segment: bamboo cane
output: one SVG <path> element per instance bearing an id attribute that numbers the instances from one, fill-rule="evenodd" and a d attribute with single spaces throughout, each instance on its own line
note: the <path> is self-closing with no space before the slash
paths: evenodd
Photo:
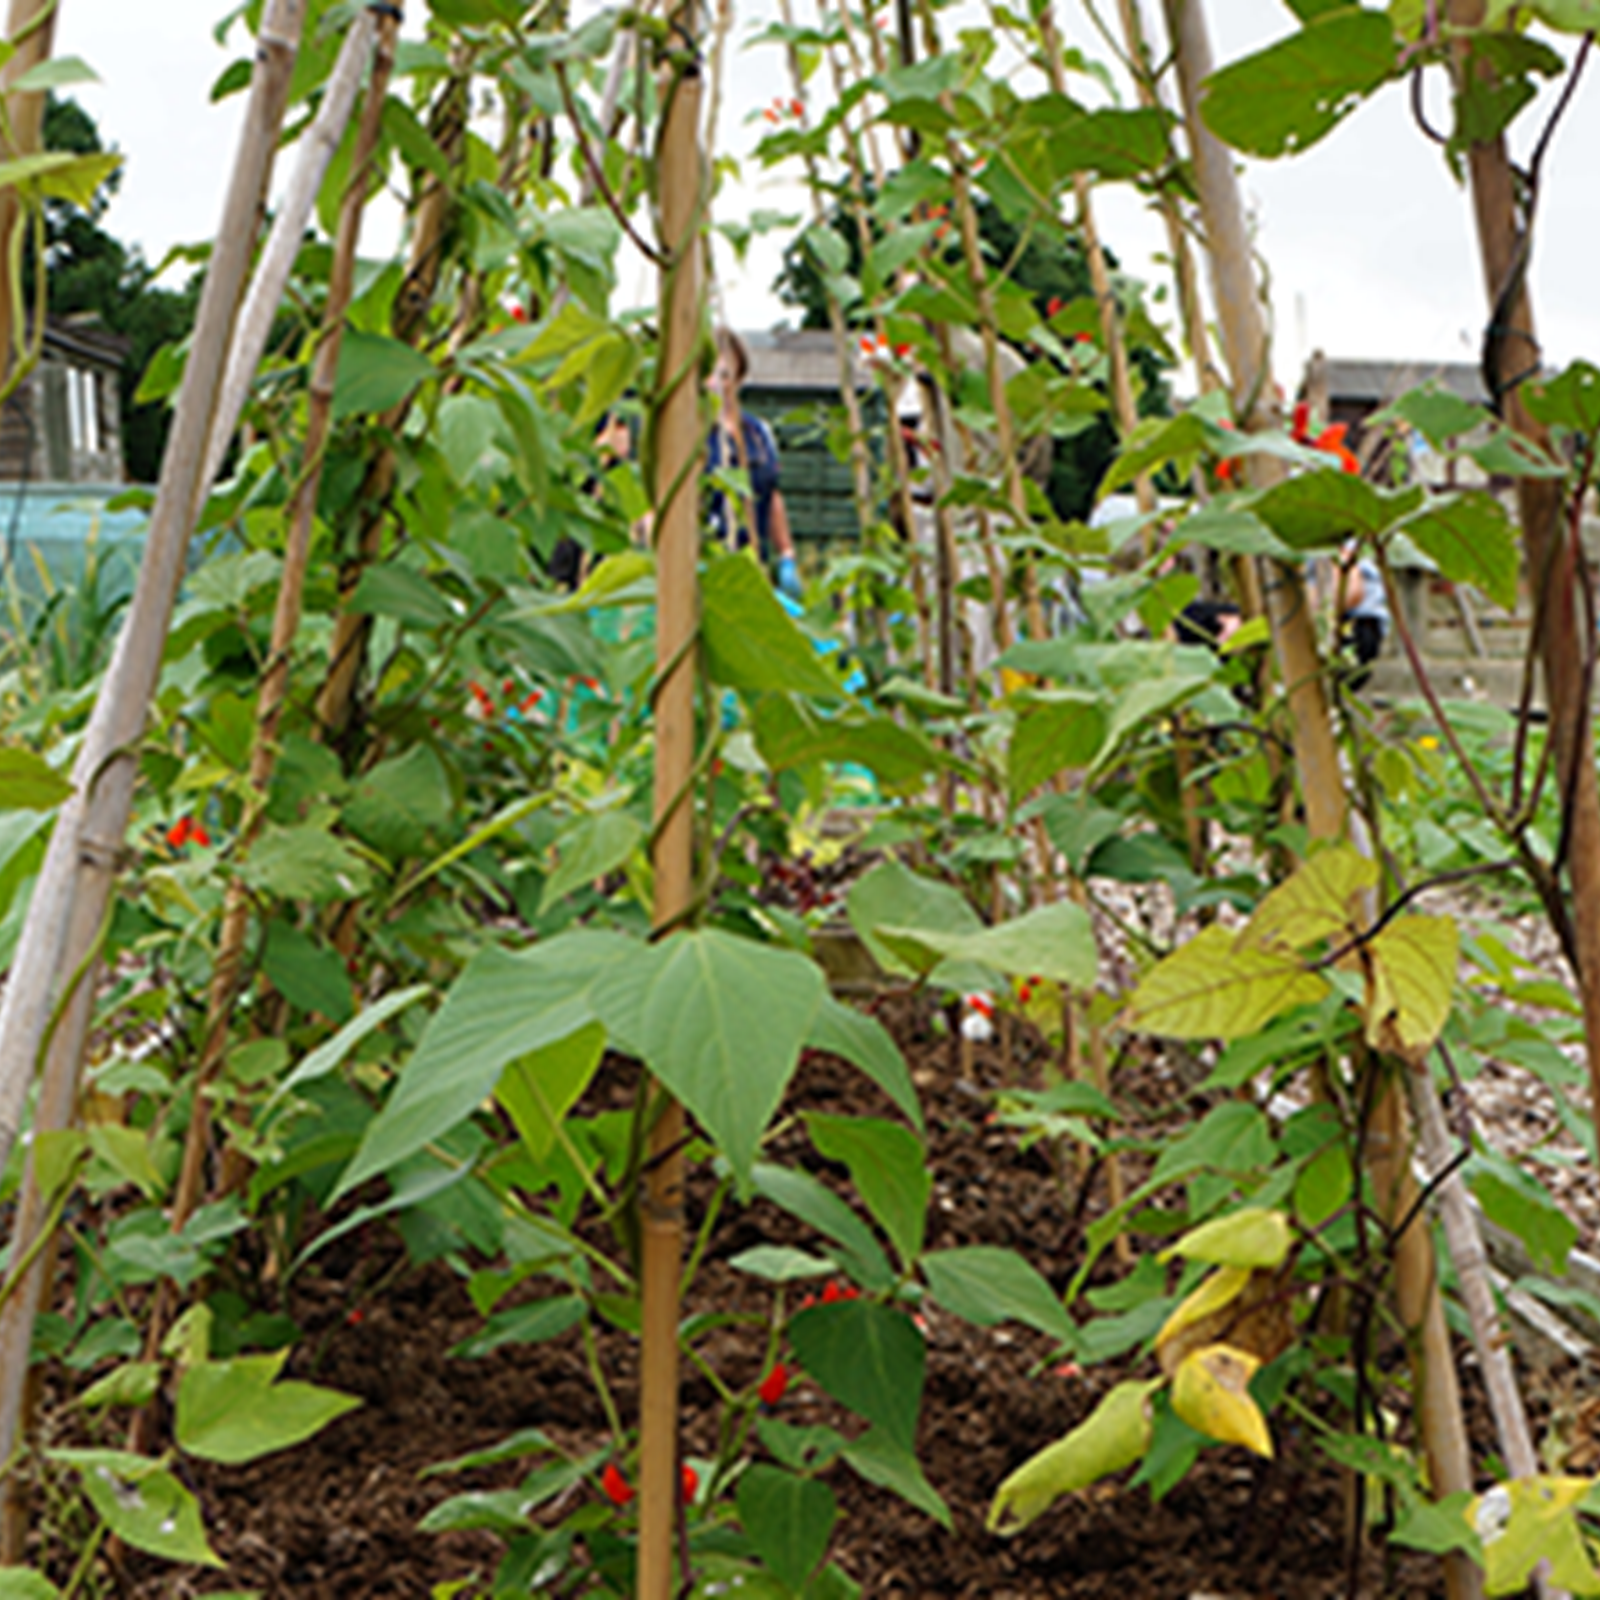
<path id="1" fill-rule="evenodd" d="M 32 68 L 50 59 L 59 0 L 11 0 L 6 37 L 17 49 L 0 71 L 0 95 L 4 100 L 9 139 L 0 130 L 0 161 L 38 151 L 46 96 L 42 91 L 16 92 L 12 86 Z M 17 370 L 27 364 L 27 342 L 17 325 L 19 317 L 26 321 L 26 309 L 14 304 L 12 275 L 6 264 L 11 261 L 13 237 L 24 216 L 17 188 L 0 189 L 0 393 L 5 393 Z M 43 328 L 34 330 L 36 337 L 42 337 Z"/>
<path id="2" fill-rule="evenodd" d="M 934 621 L 937 687 L 942 695 L 954 697 L 958 671 L 954 589 L 958 580 L 958 552 L 948 493 L 950 486 L 949 463 L 940 449 L 931 450 L 930 473 L 934 485 L 935 569 Z M 924 369 L 918 376 L 925 417 L 932 423 L 933 437 L 941 441 L 950 437 L 950 429 L 941 422 L 947 401 L 938 385 Z M 916 44 L 913 23 L 913 0 L 896 0 L 896 22 L 900 64 L 908 67 L 916 61 Z M 908 126 L 896 125 L 896 145 L 906 163 L 915 159 L 919 151 L 918 134 Z M 954 807 L 954 776 L 942 771 L 938 779 L 941 808 L 948 814 Z M 874 25 L 868 31 L 877 71 L 886 70 L 887 51 Z M 881 191 L 884 174 L 869 127 L 869 148 L 872 154 L 874 177 Z M 863 255 L 871 245 L 870 233 L 863 233 Z M 864 203 L 859 214 L 859 225 L 866 227 L 866 209 Z M 948 343 L 940 347 L 948 365 Z"/>
<path id="3" fill-rule="evenodd" d="M 1379 1212 L 1391 1226 L 1408 1217 L 1410 1222 L 1392 1241 L 1397 1312 L 1411 1347 L 1415 1408 L 1433 1492 L 1440 1497 L 1471 1491 L 1473 1482 L 1462 1404 L 1425 1213 L 1417 1205 L 1418 1191 L 1410 1159 L 1408 1122 L 1402 1097 L 1390 1085 L 1380 1094 L 1369 1128 L 1364 1158 Z M 1483 1594 L 1483 1575 L 1469 1557 L 1454 1551 L 1442 1557 L 1447 1597 L 1475 1597 Z"/>
<path id="4" fill-rule="evenodd" d="M 400 22 L 399 13 L 386 9 L 374 32 L 364 29 L 373 68 L 338 223 L 320 340 L 312 364 L 301 472 L 289 512 L 289 526 L 267 660 L 258 693 L 256 732 L 248 770 L 253 799 L 241 823 L 238 852 L 246 857 L 260 831 L 267 793 L 276 767 L 279 729 L 287 696 L 291 656 L 301 620 L 305 579 L 331 419 L 333 392 L 346 315 L 352 295 L 359 240 Z M 194 1100 L 172 1212 L 172 1230 L 181 1232 L 199 1200 L 210 1121 L 209 1092 L 220 1069 L 243 967 L 252 904 L 240 878 L 233 876 L 226 891 L 222 926 L 208 1002 L 206 1030 L 195 1075 Z M 151 1336 L 158 1347 L 159 1331 L 152 1322 Z"/>
<path id="5" fill-rule="evenodd" d="M 1119 428 L 1125 438 L 1137 427 L 1137 413 L 1121 319 L 1104 247 L 1095 221 L 1088 175 L 1080 172 L 1074 175 L 1074 193 L 1079 228 L 1109 364 L 1112 402 Z M 1052 5 L 1046 2 L 1036 15 L 1046 70 L 1053 92 L 1064 97 L 1068 89 L 1062 54 L 1062 41 Z M 1134 482 L 1140 513 L 1147 514 L 1155 509 L 1155 493 L 1148 473 L 1140 473 Z"/>
<path id="6" fill-rule="evenodd" d="M 453 205 L 452 189 L 445 179 L 431 173 L 422 175 L 422 188 L 416 206 L 406 274 L 391 317 L 391 335 L 402 342 L 414 344 L 420 340 L 442 271 L 447 227 Z M 348 729 L 371 627 L 371 618 L 342 607 L 336 617 L 327 673 L 317 699 L 316 716 L 325 739 L 332 743 Z M 366 567 L 378 555 L 398 461 L 393 446 L 380 448 L 364 478 L 356 499 L 365 510 L 353 553 L 340 572 L 340 597 L 349 598 Z M 452 61 L 452 75 L 435 104 L 430 131 L 451 170 L 459 166 L 466 149 L 470 59 L 463 50 Z M 394 436 L 410 411 L 409 399 L 378 418 L 378 434 Z"/>
<path id="7" fill-rule="evenodd" d="M 1099 315 L 1102 339 L 1107 353 L 1113 408 L 1122 438 L 1131 437 L 1139 422 L 1121 316 L 1104 246 L 1096 224 L 1088 175 L 1081 172 L 1074 175 L 1074 193 L 1080 234 Z M 1200 812 L 1197 790 L 1191 781 L 1192 760 L 1182 716 L 1174 718 L 1175 738 L 1173 744 L 1179 799 L 1191 867 L 1204 875 L 1208 848 L 1205 821 Z M 1037 15 L 1041 47 L 1053 92 L 1065 96 L 1067 91 L 1061 39 L 1052 4 L 1045 3 Z M 1148 518 L 1156 509 L 1156 496 L 1149 472 L 1140 472 L 1135 479 L 1135 495 L 1140 514 Z M 1148 560 L 1155 546 L 1155 531 L 1147 522 L 1143 536 L 1144 553 Z"/>
<path id="8" fill-rule="evenodd" d="M 698 60 L 690 55 L 665 62 L 660 83 L 663 107 L 658 159 L 662 345 L 658 359 L 653 451 L 658 610 L 656 649 L 654 820 L 654 928 L 661 936 L 683 922 L 693 904 L 693 786 L 698 613 L 699 494 L 702 460 L 699 375 L 704 344 L 703 257 L 706 175 L 700 140 L 703 86 Z M 639 1600 L 670 1600 L 677 1591 L 673 1555 L 678 1503 L 678 1353 L 679 1287 L 684 1238 L 683 1109 L 645 1079 L 639 1092 L 658 1095 L 662 1103 L 649 1137 L 650 1158 L 640 1185 L 642 1292 L 640 1515 L 636 1594 Z M 679 0 L 670 37 L 693 43 L 698 34 L 696 0 Z"/>
<path id="9" fill-rule="evenodd" d="M 884 375 L 880 386 L 887 407 L 886 444 L 891 483 L 901 533 L 906 545 L 917 620 L 918 645 L 924 684 L 932 689 L 938 681 L 938 660 L 944 646 L 936 644 L 923 560 L 916 536 L 915 504 L 910 481 L 911 466 L 897 416 L 898 382 Z M 873 243 L 868 213 L 867 178 L 869 163 L 875 184 L 881 188 L 882 177 L 869 125 L 866 141 L 847 118 L 842 125 L 851 210 L 863 259 L 867 257 Z M 847 83 L 837 52 L 829 48 L 827 53 L 836 99 L 842 97 Z M 875 310 L 872 323 L 874 336 L 888 342 L 883 317 Z M 857 59 L 847 13 L 844 13 L 846 38 L 853 60 Z M 867 162 L 861 158 L 865 143 Z"/>
<path id="10" fill-rule="evenodd" d="M 199 496 L 207 443 L 229 342 L 267 191 L 303 21 L 303 0 L 271 0 L 261 26 L 252 92 L 230 187 L 200 302 L 192 348 L 179 396 L 135 594 L 73 770 L 74 793 L 58 815 L 0 1010 L 0 1072 L 7 1103 L 0 1120 L 0 1164 L 9 1151 L 31 1072 L 43 1045 L 61 971 L 76 974 L 52 1037 L 34 1120 L 36 1133 L 69 1127 L 75 1107 L 77 1074 L 92 1007 L 97 949 L 122 851 L 137 769 L 137 749 L 155 686 Z M 41 1280 L 38 1261 L 0 1313 L 0 1463 L 13 1459 Z M 13 1259 L 22 1259 L 43 1222 L 43 1210 L 30 1156 L 13 1230 Z"/>
<path id="11" fill-rule="evenodd" d="M 970 175 L 955 138 L 946 135 L 945 150 L 964 266 L 976 306 L 985 380 L 995 424 L 995 448 L 1001 472 L 1003 492 L 1019 529 L 1027 528 L 1030 520 L 1017 445 L 1014 416 L 1006 393 L 997 328 L 998 322 L 991 280 L 983 257 L 976 209 L 972 196 Z M 1024 615 L 1029 635 L 1037 641 L 1046 635 L 1032 562 L 1023 562 Z M 930 0 L 917 0 L 926 48 L 936 54 L 940 47 L 936 18 Z M 1004 648 L 1010 641 L 1003 592 L 996 587 L 994 597 L 996 627 Z M 992 578 L 1004 575 L 985 517 L 981 519 Z M 938 96 L 942 108 L 954 118 L 954 97 L 946 90 Z"/>
<path id="12" fill-rule="evenodd" d="M 1158 203 L 1167 235 L 1184 337 L 1194 366 L 1199 393 L 1205 394 L 1223 386 L 1214 361 L 1189 231 L 1172 186 L 1161 187 Z M 1139 0 L 1118 0 L 1119 14 L 1140 104 L 1145 108 L 1167 111 L 1151 59 Z M 1243 614 L 1250 619 L 1266 615 L 1259 571 L 1250 557 L 1238 556 L 1231 559 L 1230 571 Z M 1257 691 L 1265 690 L 1265 662 L 1258 674 Z M 1203 478 L 1197 468 L 1196 478 L 1203 484 Z"/>
<path id="13" fill-rule="evenodd" d="M 209 445 L 203 480 L 205 493 L 215 484 L 269 339 L 318 194 L 350 120 L 358 91 L 372 53 L 380 9 L 387 16 L 398 15 L 391 8 L 374 5 L 361 12 L 350 26 L 324 89 L 316 118 L 297 142 L 297 161 L 279 205 L 239 317 Z"/>
<path id="14" fill-rule="evenodd" d="M 1502 1454 L 1513 1477 L 1536 1476 L 1540 1467 L 1526 1411 L 1510 1357 L 1509 1340 L 1491 1284 L 1489 1263 L 1477 1215 L 1459 1170 L 1452 1170 L 1457 1160 L 1443 1111 L 1424 1067 L 1407 1070 L 1408 1097 L 1423 1157 L 1430 1172 L 1447 1174 L 1437 1182 L 1438 1212 L 1458 1278 L 1460 1295 L 1470 1321 L 1474 1343 Z"/>
<path id="15" fill-rule="evenodd" d="M 1533 595 L 1552 739 L 1566 818 L 1572 913 L 1592 1104 L 1600 1109 L 1600 785 L 1596 771 L 1584 632 L 1575 564 L 1585 558 L 1575 535 L 1569 539 L 1563 527 L 1563 490 L 1559 480 L 1526 476 L 1515 481 L 1527 573 L 1551 575 Z M 1541 353 L 1526 272 L 1529 247 L 1519 215 L 1518 186 L 1503 136 L 1468 147 L 1468 172 L 1481 260 L 1493 322 L 1485 360 L 1486 378 L 1501 397 L 1506 423 L 1542 451 L 1549 446 L 1548 432 L 1528 411 L 1519 385 L 1539 372 Z M 1486 10 L 1482 0 L 1448 0 L 1447 21 L 1468 30 L 1481 25 Z M 1468 70 L 1463 56 L 1457 70 Z"/>
<path id="16" fill-rule="evenodd" d="M 872 468 L 855 380 L 855 366 L 850 345 L 850 335 L 837 296 L 825 290 L 827 313 L 838 365 L 840 390 L 849 433 L 853 493 L 860 536 L 865 540 L 872 525 Z M 826 229 L 828 221 L 822 197 L 826 189 L 816 155 L 808 153 L 805 160 L 814 226 Z M 794 99 L 803 108 L 806 104 L 805 81 L 796 44 L 790 39 L 785 48 Z M 779 0 L 779 16 L 785 28 L 793 29 L 793 8 L 790 0 Z"/>
<path id="17" fill-rule="evenodd" d="M 1163 186 L 1158 204 L 1167 236 L 1178 295 L 1180 318 L 1201 393 L 1222 387 L 1222 379 L 1215 366 L 1188 232 L 1171 188 Z M 1165 110 L 1151 58 L 1139 0 L 1118 0 L 1119 17 L 1140 105 L 1146 109 Z"/>
<path id="18" fill-rule="evenodd" d="M 1268 368 L 1268 342 L 1233 160 L 1200 118 L 1199 92 L 1212 70 L 1211 48 L 1201 0 L 1164 0 L 1193 162 L 1223 348 L 1241 424 L 1251 429 L 1278 421 Z M 1297 569 L 1274 563 L 1268 597 L 1268 614 L 1293 720 L 1295 755 L 1311 835 L 1325 839 L 1342 837 L 1347 829 L 1346 796 L 1304 587 Z M 1471 1461 L 1458 1385 L 1426 1229 L 1413 1226 L 1395 1244 L 1398 1310 L 1413 1341 L 1419 1431 L 1432 1466 L 1432 1489 L 1440 1497 L 1472 1488 Z M 1405 1212 L 1410 1176 L 1405 1160 L 1404 1107 L 1393 1089 L 1382 1092 L 1373 1117 L 1366 1164 L 1380 1205 L 1389 1202 L 1392 1217 Z M 1454 1552 L 1442 1561 L 1448 1600 L 1475 1600 L 1482 1592 L 1482 1574 L 1470 1560 Z M 1285 468 L 1272 458 L 1253 457 L 1252 476 L 1257 483 L 1281 481 Z"/>
<path id="19" fill-rule="evenodd" d="M 1247 431 L 1276 425 L 1280 419 L 1268 369 L 1268 343 L 1247 230 L 1232 157 L 1203 123 L 1199 109 L 1199 89 L 1212 69 L 1211 49 L 1200 0 L 1164 0 L 1175 56 L 1218 314 L 1219 330 L 1240 424 Z M 1346 800 L 1318 651 L 1302 577 L 1297 568 L 1274 563 L 1268 586 L 1267 610 L 1295 730 L 1296 755 L 1310 830 L 1316 838 L 1338 838 L 1345 830 Z M 1287 468 L 1274 457 L 1252 456 L 1252 481 L 1264 486 L 1282 480 Z"/>

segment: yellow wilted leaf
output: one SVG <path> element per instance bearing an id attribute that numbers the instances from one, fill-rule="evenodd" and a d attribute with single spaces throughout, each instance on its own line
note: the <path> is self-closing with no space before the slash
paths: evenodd
<path id="1" fill-rule="evenodd" d="M 1457 973 L 1458 933 L 1452 918 L 1409 914 L 1393 921 L 1367 945 L 1366 1037 L 1373 1048 L 1419 1062 L 1432 1047 L 1448 1016 Z"/>
<path id="2" fill-rule="evenodd" d="M 1285 1285 L 1286 1270 L 1223 1267 L 1209 1278 L 1173 1312 L 1157 1337 L 1157 1354 L 1164 1373 L 1174 1374 L 1191 1352 L 1221 1344 L 1265 1363 L 1278 1357 L 1293 1341 L 1293 1316 Z"/>
<path id="3" fill-rule="evenodd" d="M 997 1491 L 985 1524 L 990 1531 L 1008 1535 L 1017 1533 L 1063 1495 L 1081 1489 L 1140 1460 L 1148 1447 L 1152 1430 L 1147 1401 L 1163 1380 L 1124 1382 L 1111 1389 L 1084 1423 L 1034 1456 L 1006 1478 Z"/>
<path id="4" fill-rule="evenodd" d="M 1363 921 L 1359 914 L 1359 896 L 1377 885 L 1378 865 L 1346 842 L 1318 852 L 1264 898 L 1236 939 L 1241 946 L 1301 949 L 1321 941 L 1346 936 Z"/>
<path id="5" fill-rule="evenodd" d="M 1578 1595 L 1600 1595 L 1600 1576 L 1589 1560 L 1577 1519 L 1577 1508 L 1596 1480 L 1567 1476 L 1542 1476 L 1497 1486 L 1473 1502 L 1471 1516 L 1484 1548 L 1486 1592 L 1493 1596 L 1522 1593 L 1537 1563 L 1548 1560 L 1548 1584 Z"/>
<path id="6" fill-rule="evenodd" d="M 1209 1318 L 1238 1299 L 1251 1277 L 1250 1269 L 1242 1267 L 1226 1267 L 1208 1276 L 1171 1314 L 1157 1335 L 1156 1348 L 1164 1370 L 1170 1372 L 1177 1362 L 1169 1362 L 1168 1355 L 1171 1345 L 1184 1331 Z"/>
<path id="7" fill-rule="evenodd" d="M 1193 1352 L 1180 1365 L 1173 1381 L 1172 1402 L 1175 1413 L 1193 1428 L 1220 1442 L 1240 1444 L 1264 1457 L 1272 1458 L 1273 1446 L 1266 1420 L 1248 1392 L 1248 1383 L 1261 1364 L 1252 1354 L 1218 1343 Z"/>
<path id="8" fill-rule="evenodd" d="M 1163 1262 L 1178 1257 L 1224 1267 L 1255 1268 L 1277 1268 L 1287 1255 L 1292 1236 L 1287 1218 L 1280 1212 L 1254 1206 L 1211 1220 L 1188 1232 L 1160 1255 Z"/>
<path id="9" fill-rule="evenodd" d="M 1233 1039 L 1254 1033 L 1283 1011 L 1323 998 L 1328 984 L 1291 955 L 1275 949 L 1238 945 L 1234 932 L 1213 923 L 1156 965 L 1143 979 L 1123 1015 L 1124 1026 L 1171 1037 Z"/>

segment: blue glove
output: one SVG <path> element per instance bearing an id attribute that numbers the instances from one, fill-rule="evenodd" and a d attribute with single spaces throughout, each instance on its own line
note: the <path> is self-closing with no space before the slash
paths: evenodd
<path id="1" fill-rule="evenodd" d="M 802 596 L 802 586 L 795 559 L 791 556 L 779 557 L 776 572 L 776 586 L 780 592 L 797 601 Z"/>

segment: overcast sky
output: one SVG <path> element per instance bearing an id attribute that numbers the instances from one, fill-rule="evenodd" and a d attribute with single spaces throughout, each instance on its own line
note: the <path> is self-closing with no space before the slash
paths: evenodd
<path id="1" fill-rule="evenodd" d="M 1434 361 L 1476 359 L 1485 302 L 1466 196 L 1412 123 L 1404 94 L 1392 88 L 1364 107 L 1307 157 L 1247 169 L 1246 188 L 1271 276 L 1280 378 L 1293 379 L 1307 350 L 1319 345 L 1335 356 Z M 233 151 L 241 96 L 213 107 L 209 87 L 241 46 L 238 31 L 226 50 L 212 36 L 227 0 L 62 0 L 56 50 L 85 57 L 104 81 L 76 92 L 126 158 L 126 176 L 108 224 L 156 261 L 174 244 L 206 238 L 214 231 Z M 1539 323 L 1550 360 L 1600 359 L 1600 181 L 1600 73 L 1597 67 L 1581 87 L 1547 164 L 1532 278 Z M 722 141 L 735 146 L 753 139 L 748 119 L 788 85 L 778 51 L 765 47 L 739 57 L 726 89 Z M 1096 190 L 1102 230 L 1129 270 L 1157 282 L 1163 270 L 1150 259 L 1164 244 L 1158 223 L 1129 191 Z M 1227 61 L 1288 32 L 1294 23 L 1282 0 L 1210 0 L 1217 60 Z M 724 261 L 721 290 L 728 318 L 743 327 L 768 327 L 784 315 L 768 293 L 778 247 L 773 243 L 740 271 Z M 751 174 L 720 200 L 724 217 L 756 204 L 799 212 L 804 196 L 793 184 Z M 745 1 L 737 37 L 764 21 L 772 0 Z M 630 296 L 650 293 L 642 273 L 623 279 Z M 1078 7 L 1062 0 L 1063 21 L 1072 34 Z M 414 0 L 407 32 L 416 31 L 422 7 Z M 1078 24 L 1075 38 L 1092 51 L 1094 42 Z"/>

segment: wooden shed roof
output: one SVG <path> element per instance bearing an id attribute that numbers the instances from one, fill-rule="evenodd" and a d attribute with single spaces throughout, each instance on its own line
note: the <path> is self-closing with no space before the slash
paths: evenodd
<path id="1" fill-rule="evenodd" d="M 1381 407 L 1409 390 L 1430 382 L 1469 402 L 1483 404 L 1489 399 L 1480 368 L 1476 363 L 1327 358 L 1326 363 L 1329 399 L 1334 402 L 1359 402 Z"/>
<path id="2" fill-rule="evenodd" d="M 780 328 L 758 333 L 741 333 L 751 359 L 747 387 L 767 392 L 793 392 L 798 399 L 804 395 L 839 395 L 839 362 L 832 332 L 821 330 L 793 330 Z M 852 372 L 857 389 L 866 384 L 866 375 L 852 354 Z"/>
<path id="3" fill-rule="evenodd" d="M 45 321 L 44 352 L 47 359 L 63 360 L 75 365 L 95 366 L 119 372 L 132 346 L 132 340 L 107 328 L 91 315 L 61 317 L 51 316 Z"/>

